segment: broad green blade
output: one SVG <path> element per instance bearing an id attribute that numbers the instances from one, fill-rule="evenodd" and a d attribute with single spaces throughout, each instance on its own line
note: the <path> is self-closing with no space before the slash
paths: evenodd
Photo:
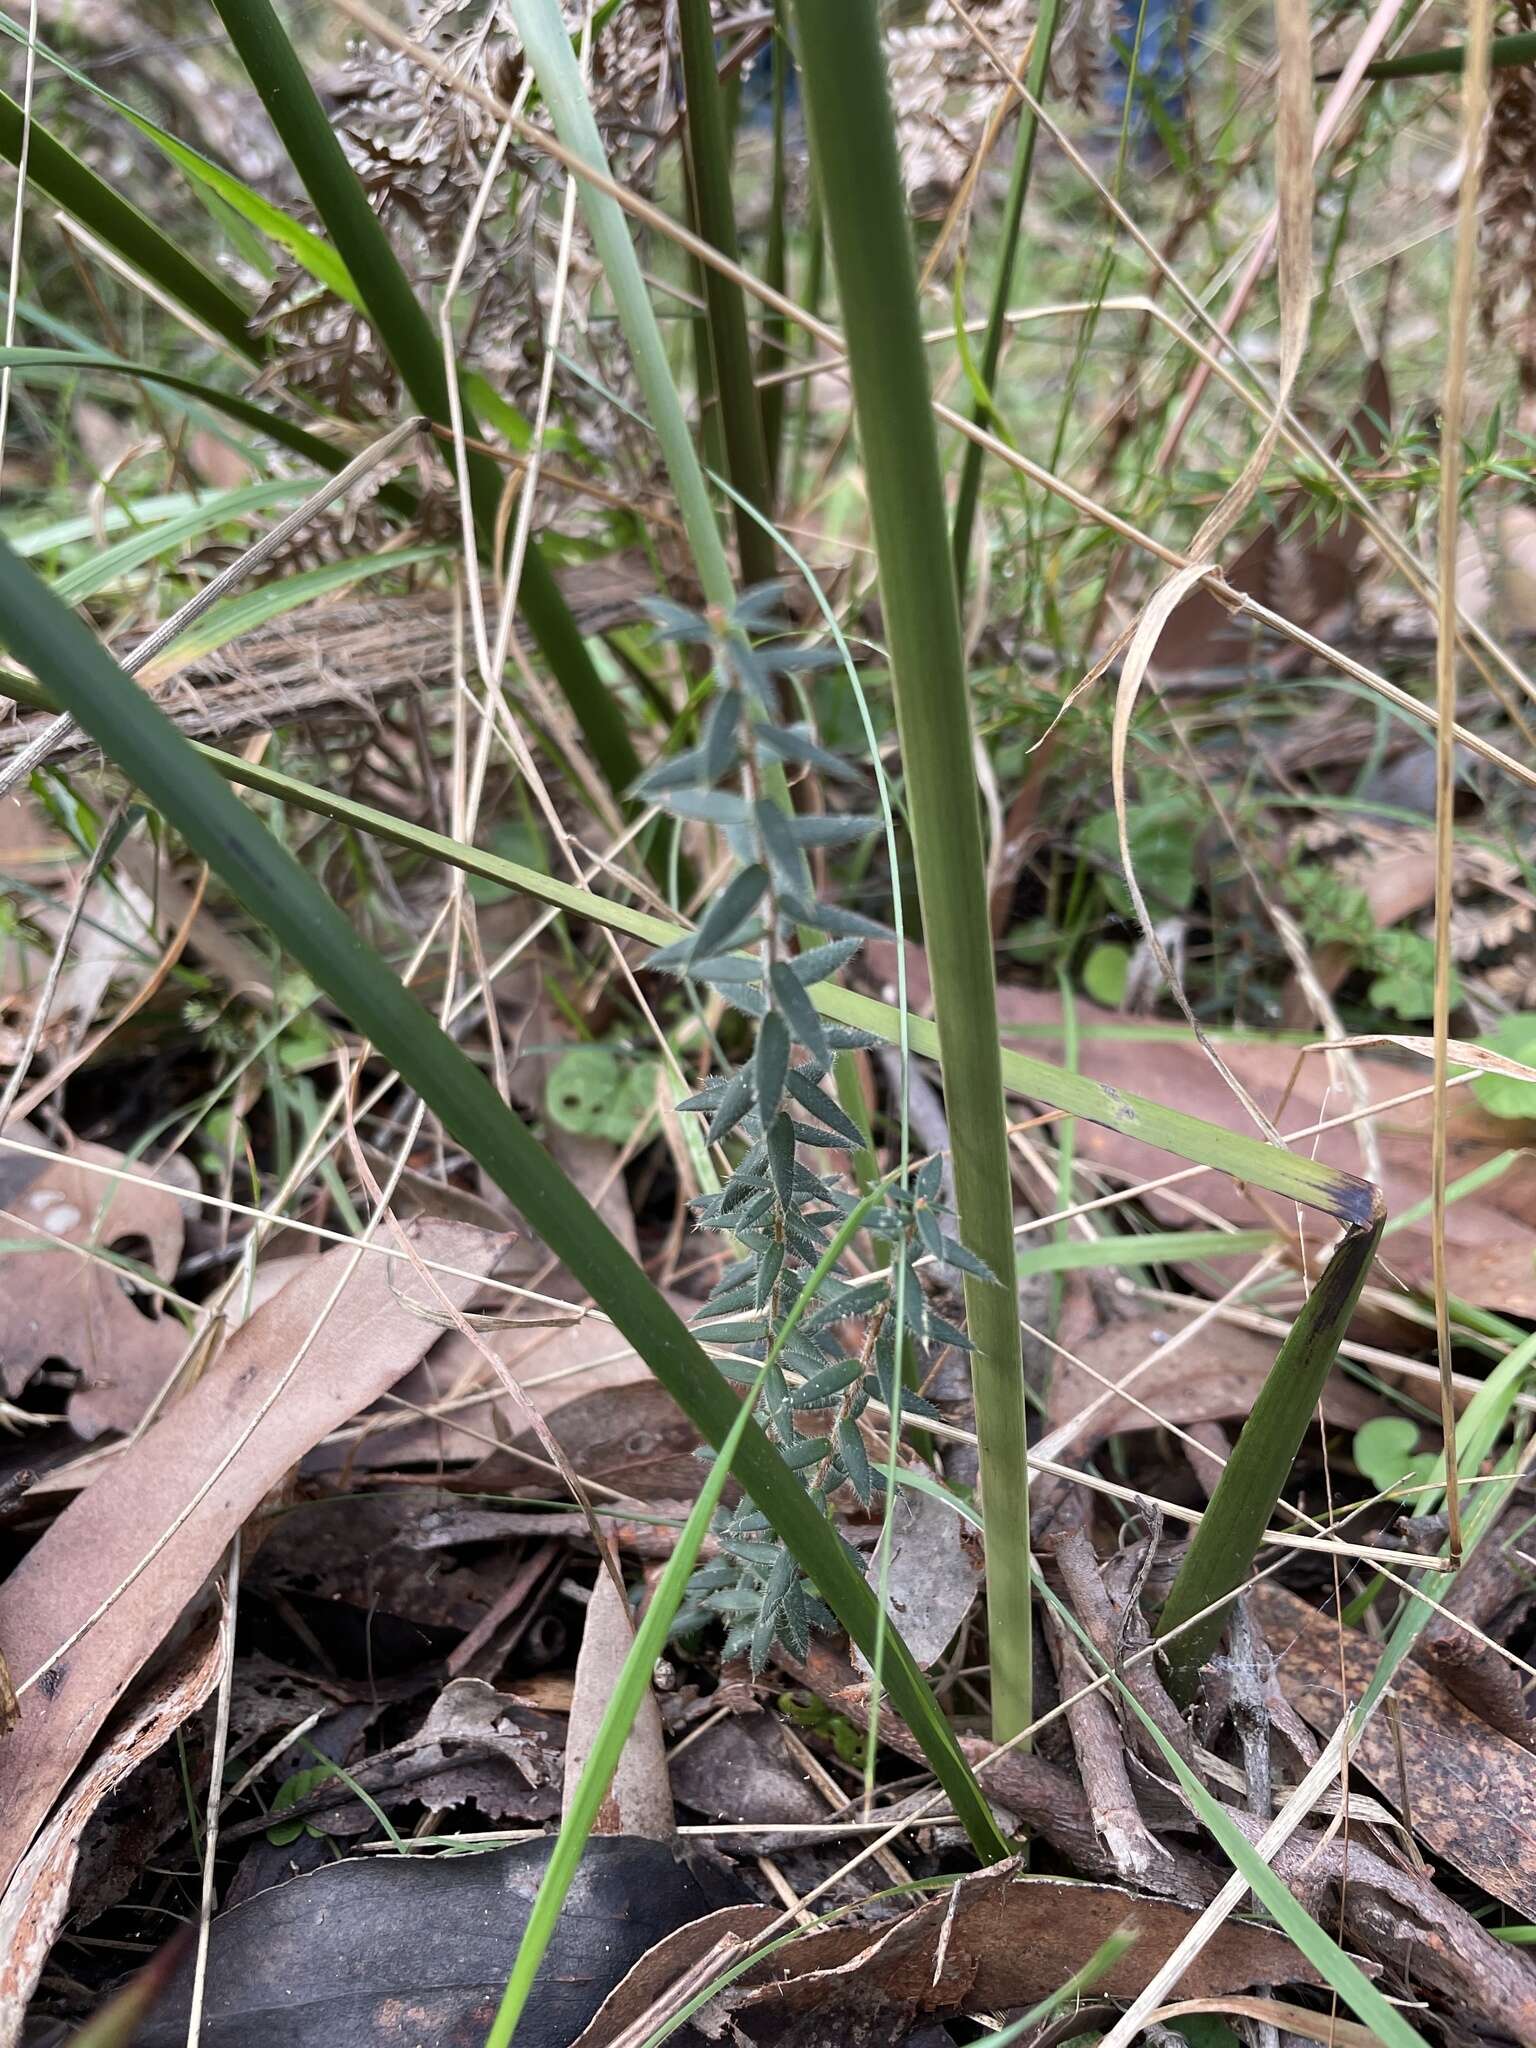
<path id="1" fill-rule="evenodd" d="M 257 403 L 191 377 L 132 362 L 107 354 L 85 354 L 65 348 L 0 348 L 0 368 L 9 368 L 20 375 L 109 374 L 126 376 L 196 402 L 231 419 L 313 462 L 322 471 L 332 475 L 343 469 L 356 451 L 322 438 Z M 417 510 L 413 496 L 397 483 L 388 483 L 378 493 L 379 500 L 407 519 Z M 38 551 L 35 537 L 26 543 L 28 553 Z"/>
<path id="2" fill-rule="evenodd" d="M 1038 125 L 1034 109 L 1026 104 L 1021 110 L 991 306 L 981 354 L 974 371 L 981 388 L 976 395 L 972 417 L 979 427 L 994 421 L 993 395 L 998 375 L 1015 272 L 1024 209 L 1031 180 Z M 967 584 L 973 524 L 980 490 L 984 453 L 981 443 L 967 440 L 962 456 L 953 527 L 952 552 L 957 583 L 963 595 Z M 1036 101 L 1045 89 L 1060 0 L 1042 0 L 1035 22 L 1027 83 Z"/>
<path id="3" fill-rule="evenodd" d="M 737 506 L 736 535 L 742 581 L 749 585 L 771 582 L 779 570 L 769 530 L 748 509 L 770 516 L 772 492 L 762 406 L 758 395 L 744 296 L 736 280 L 708 267 L 703 278 L 715 379 L 730 479 L 745 504 Z M 727 125 L 716 65 L 714 24 L 709 0 L 680 0 L 679 23 L 686 97 L 686 135 L 699 229 L 704 238 L 735 264 L 740 260 Z"/>
<path id="4" fill-rule="evenodd" d="M 341 560 L 270 582 L 217 602 L 141 671 L 146 681 L 208 655 L 266 624 L 319 599 L 375 577 L 416 565 L 450 560 L 454 551 L 440 544 L 424 544 L 416 547 Z"/>
<path id="5" fill-rule="evenodd" d="M 47 62 L 135 128 L 181 170 L 226 205 L 245 222 L 284 249 L 324 287 L 361 309 L 356 290 L 346 269 L 333 247 L 233 174 L 188 145 L 109 92 L 38 39 L 32 46 Z M 28 38 L 21 27 L 0 14 L 0 31 L 26 46 Z"/>
<path id="6" fill-rule="evenodd" d="M 1289 1331 L 1240 1434 L 1182 1564 L 1157 1624 L 1174 1696 L 1186 1705 L 1193 1697 L 1202 1665 L 1215 1649 L 1225 1626 L 1227 1597 L 1243 1584 L 1318 1404 L 1381 1239 L 1385 1211 L 1378 1198 L 1373 1219 L 1346 1232 Z"/>
<path id="7" fill-rule="evenodd" d="M 172 552 L 180 553 L 224 525 L 302 498 L 309 487 L 303 478 L 278 478 L 211 493 L 175 516 L 145 527 L 60 576 L 51 586 L 63 602 L 75 604 L 108 589 L 140 567 Z M 41 552 L 15 543 L 18 552 Z"/>
<path id="8" fill-rule="evenodd" d="M 1455 46 L 1441 49 L 1423 51 L 1371 63 L 1363 74 L 1366 79 L 1387 79 L 1436 75 L 1460 75 L 1465 65 L 1465 46 Z M 1536 63 L 1536 31 L 1493 38 L 1490 47 L 1490 62 L 1493 69 L 1509 68 Z"/>
<path id="9" fill-rule="evenodd" d="M 734 602 L 734 587 L 711 499 L 624 212 L 612 197 L 584 184 L 579 189 L 581 203 L 604 276 L 633 359 L 636 379 L 665 461 L 707 602 L 727 612 Z M 606 171 L 607 164 L 597 124 L 556 0 L 510 0 L 511 10 L 561 142 L 596 170 Z"/>

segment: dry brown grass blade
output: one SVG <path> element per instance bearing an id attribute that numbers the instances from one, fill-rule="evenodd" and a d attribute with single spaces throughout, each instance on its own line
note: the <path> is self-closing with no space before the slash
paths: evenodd
<path id="1" fill-rule="evenodd" d="M 1218 548 L 1253 501 L 1275 449 L 1306 346 L 1311 306 L 1311 228 L 1313 201 L 1310 25 L 1306 0 L 1276 0 L 1275 16 L 1278 48 L 1278 97 L 1276 115 L 1276 179 L 1279 197 L 1280 378 L 1273 414 L 1237 479 L 1204 521 L 1190 546 L 1191 566 L 1181 570 L 1158 591 L 1144 611 L 1125 656 L 1115 698 L 1111 734 L 1111 773 L 1122 869 L 1139 924 L 1164 979 L 1208 1059 L 1265 1136 L 1278 1143 L 1278 1133 L 1201 1028 L 1148 908 L 1131 857 L 1126 784 L 1126 758 L 1131 721 L 1149 662 L 1169 618 L 1215 564 Z"/>
<path id="2" fill-rule="evenodd" d="M 217 1365 L 63 1512 L 0 1590 L 0 1639 L 6 1643 L 23 1708 L 21 1722 L 0 1748 L 0 1870 L 8 1877 L 114 1703 L 175 1624 L 239 1529 L 274 1484 L 309 1448 L 404 1374 L 438 1337 L 438 1327 L 403 1301 L 390 1270 L 338 1249 L 298 1277 L 232 1337 Z M 501 1241 L 463 1225 L 424 1223 L 414 1231 L 418 1250 L 489 1271 Z M 474 1297 L 476 1282 L 444 1283 L 461 1306 Z"/>
<path id="3" fill-rule="evenodd" d="M 1442 406 L 1436 669 L 1436 842 L 1433 1115 L 1431 1154 L 1431 1235 L 1442 1419 L 1446 1445 L 1446 1507 L 1451 1566 L 1461 1562 L 1462 1538 L 1457 1469 L 1446 1246 L 1448 1034 L 1453 969 L 1451 928 L 1454 870 L 1457 549 L 1460 537 L 1460 486 L 1467 361 L 1477 253 L 1477 206 L 1487 108 L 1492 0 L 1471 0 L 1468 44 L 1462 90 L 1462 176 L 1459 196 Z"/>
<path id="4" fill-rule="evenodd" d="M 1149 2016 L 1150 2024 L 1164 2026 L 1178 2018 L 1204 2015 L 1250 2019 L 1265 2027 L 1281 2029 L 1287 2034 L 1322 2044 L 1322 2048 L 1379 2048 L 1379 2037 L 1370 2029 L 1334 2013 L 1323 2013 L 1271 1998 L 1235 1996 L 1213 2000 L 1185 1999 L 1166 2005 Z"/>

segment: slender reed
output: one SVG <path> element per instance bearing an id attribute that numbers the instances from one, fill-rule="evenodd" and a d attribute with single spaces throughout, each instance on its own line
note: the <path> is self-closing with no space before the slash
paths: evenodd
<path id="1" fill-rule="evenodd" d="M 927 950 L 930 961 L 962 1239 L 994 1277 L 966 1276 L 965 1291 L 988 1533 L 987 1582 L 994 1735 L 1003 1740 L 1019 1734 L 1031 1721 L 1031 1611 L 1024 1385 L 1013 1271 L 1012 1200 L 980 818 L 958 608 L 903 188 L 875 0 L 795 0 L 812 153 L 838 281 L 878 563 Z"/>
<path id="2" fill-rule="evenodd" d="M 737 549 L 743 583 L 750 585 L 771 582 L 778 570 L 770 530 L 746 508 L 754 507 L 767 518 L 771 513 L 772 490 L 762 408 L 757 390 L 744 296 L 736 280 L 711 267 L 703 276 L 716 395 L 731 484 L 747 503 L 736 510 Z M 739 263 L 728 132 L 714 49 L 714 33 L 709 0 L 680 0 L 679 21 L 687 102 L 687 141 L 698 232 L 733 263 Z"/>

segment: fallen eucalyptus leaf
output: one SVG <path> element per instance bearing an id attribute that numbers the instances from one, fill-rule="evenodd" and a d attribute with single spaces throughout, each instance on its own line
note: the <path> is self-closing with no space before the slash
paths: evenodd
<path id="1" fill-rule="evenodd" d="M 418 1284 L 408 1263 L 343 1247 L 314 1262 L 235 1334 L 207 1374 L 172 1406 L 60 1515 L 0 1590 L 0 1632 L 22 1700 L 21 1722 L 0 1747 L 0 1871 L 7 1879 L 116 1700 L 204 1584 L 232 1537 L 278 1479 L 314 1444 L 407 1371 L 439 1333 L 407 1305 L 403 1287 Z M 466 1226 L 429 1222 L 406 1227 L 417 1254 L 473 1273 L 491 1269 L 500 1240 Z M 474 1297 L 478 1282 L 441 1276 L 444 1291 L 462 1306 Z"/>

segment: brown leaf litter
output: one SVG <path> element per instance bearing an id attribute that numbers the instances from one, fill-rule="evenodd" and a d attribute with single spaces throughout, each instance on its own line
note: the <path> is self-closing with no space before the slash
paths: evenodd
<path id="1" fill-rule="evenodd" d="M 344 1247 L 318 1259 L 234 1335 L 201 1380 L 134 1442 L 55 1520 L 0 1590 L 0 1630 L 23 1706 L 20 1724 L 0 1747 L 0 1871 L 7 1879 L 113 1706 L 201 1588 L 234 1536 L 276 1482 L 308 1449 L 402 1375 L 438 1337 L 438 1326 L 411 1308 L 400 1288 L 404 1262 Z M 411 1228 L 418 1254 L 474 1272 L 490 1270 L 500 1241 L 463 1225 L 425 1224 Z M 475 1297 L 477 1281 L 441 1276 L 445 1291 L 461 1307 Z"/>
<path id="2" fill-rule="evenodd" d="M 1386 1712 L 1375 1713 L 1351 1754 L 1351 1764 L 1403 1815 L 1430 1851 L 1527 1919 L 1536 1914 L 1536 1755 L 1490 1728 L 1417 1663 L 1405 1661 L 1391 1685 L 1403 1736 L 1401 1753 Z M 1364 1693 L 1381 1655 L 1370 1640 L 1267 1581 L 1249 1595 L 1274 1648 L 1279 1677 L 1289 1700 L 1318 1731 L 1332 1733 L 1345 1706 L 1340 1696 L 1341 1674 L 1351 1704 Z"/>
<path id="3" fill-rule="evenodd" d="M 1521 1153 L 1493 1182 L 1450 1203 L 1445 1211 L 1448 1288 L 1459 1298 L 1506 1315 L 1536 1317 L 1536 1263 L 1529 1252 L 1536 1219 L 1536 1124 L 1489 1116 L 1464 1087 L 1450 1095 L 1447 1172 L 1452 1183 L 1508 1151 Z M 1147 1024 L 1077 999 L 1078 1069 L 1086 1075 L 1251 1137 L 1253 1126 L 1198 1046 L 1185 1035 L 1150 1036 Z M 1180 1173 L 1178 1187 L 1141 1197 L 1153 1217 L 1171 1227 L 1189 1222 L 1188 1198 L 1236 1228 L 1266 1227 L 1294 1236 L 1297 1210 L 1218 1171 L 1186 1170 L 1187 1163 L 1119 1132 L 1078 1119 L 1079 1159 L 1129 1184 Z M 1369 1101 L 1380 1104 L 1417 1089 L 1420 1099 L 1381 1110 L 1374 1119 L 1382 1157 L 1382 1188 L 1389 1216 L 1397 1216 L 1429 1195 L 1430 1110 L 1427 1069 L 1419 1062 L 1401 1065 L 1371 1055 L 1354 1055 Z M 1264 1113 L 1278 1122 L 1283 1135 L 1347 1113 L 1320 1051 L 1245 1040 L 1222 1042 L 1222 1057 Z M 1012 1033 L 1031 1056 L 1054 1059 L 1053 1046 L 1031 1039 L 1030 1031 L 1061 1024 L 1061 1003 L 1056 995 L 1007 984 L 997 992 L 1005 1044 Z M 1392 1273 L 1411 1288 L 1429 1292 L 1433 1278 L 1428 1219 L 1393 1231 L 1381 1254 Z M 1357 1131 L 1344 1124 L 1303 1140 L 1308 1156 L 1358 1175 L 1365 1165 Z M 1312 1265 L 1336 1235 L 1335 1226 L 1312 1210 L 1299 1213 Z M 913 1008 L 927 1014 L 930 992 L 923 956 L 908 948 L 909 995 Z M 894 957 L 890 946 L 869 948 L 883 997 L 894 997 Z M 1233 1261 L 1209 1260 L 1224 1286 L 1243 1270 Z M 1192 1268 L 1190 1277 L 1209 1292 L 1211 1275 Z"/>
<path id="4" fill-rule="evenodd" d="M 222 1660 L 218 1629 L 204 1629 L 185 1645 L 95 1757 L 51 1815 L 0 1896 L 0 2048 L 11 2048 L 21 2037 L 27 2006 L 66 1913 L 86 1823 L 102 1801 L 209 1699 L 217 1682 Z"/>
<path id="5" fill-rule="evenodd" d="M 1134 1933 L 1134 1945 L 1100 1977 L 1096 1988 L 1110 1996 L 1131 1996 L 1184 1936 L 1196 1915 L 1191 1909 L 1112 1886 L 1024 1876 L 1012 1862 L 963 1877 L 936 1898 L 876 1925 L 840 1923 L 804 1933 L 721 1991 L 706 2010 L 705 2027 L 763 2012 L 782 2019 L 828 2009 L 851 2035 L 859 2024 L 883 2023 L 897 2039 L 916 2018 L 1027 2006 L 1056 1990 L 1117 1931 Z M 703 1934 L 748 1932 L 739 1917 L 720 1915 L 667 1938 L 617 1987 L 573 2048 L 617 2048 L 665 2012 L 665 1987 L 697 1957 Z M 1181 1987 L 1193 1996 L 1211 1996 L 1277 1983 L 1317 1983 L 1317 1976 L 1285 1935 L 1233 1918 L 1220 1928 L 1186 1971 Z"/>
<path id="6" fill-rule="evenodd" d="M 179 1186 L 170 1182 L 163 1188 L 145 1185 L 154 1172 L 109 1147 L 79 1142 L 71 1154 L 47 1153 L 37 1133 L 23 1126 L 8 1134 L 26 1140 L 29 1148 L 0 1151 L 0 1232 L 19 1245 L 5 1256 L 5 1286 L 0 1292 L 0 1392 L 15 1400 L 46 1361 L 60 1361 L 80 1376 L 67 1408 L 68 1421 L 82 1438 L 135 1427 L 188 1348 L 188 1332 L 157 1297 L 132 1287 L 131 1275 L 99 1255 L 134 1256 L 168 1286 L 183 1255 L 184 1227 Z M 115 1180 L 107 1169 L 125 1167 L 136 1178 Z"/>
<path id="7" fill-rule="evenodd" d="M 566 1745 L 564 1806 L 567 1816 L 581 1775 L 588 1762 L 627 1657 L 634 1646 L 634 1628 L 626 1597 L 601 1560 L 588 1605 L 577 1663 Z M 675 1822 L 659 1705 L 654 1687 L 647 1686 L 630 1727 L 593 1829 L 594 1834 L 643 1838 L 665 1843 L 672 1838 Z"/>

